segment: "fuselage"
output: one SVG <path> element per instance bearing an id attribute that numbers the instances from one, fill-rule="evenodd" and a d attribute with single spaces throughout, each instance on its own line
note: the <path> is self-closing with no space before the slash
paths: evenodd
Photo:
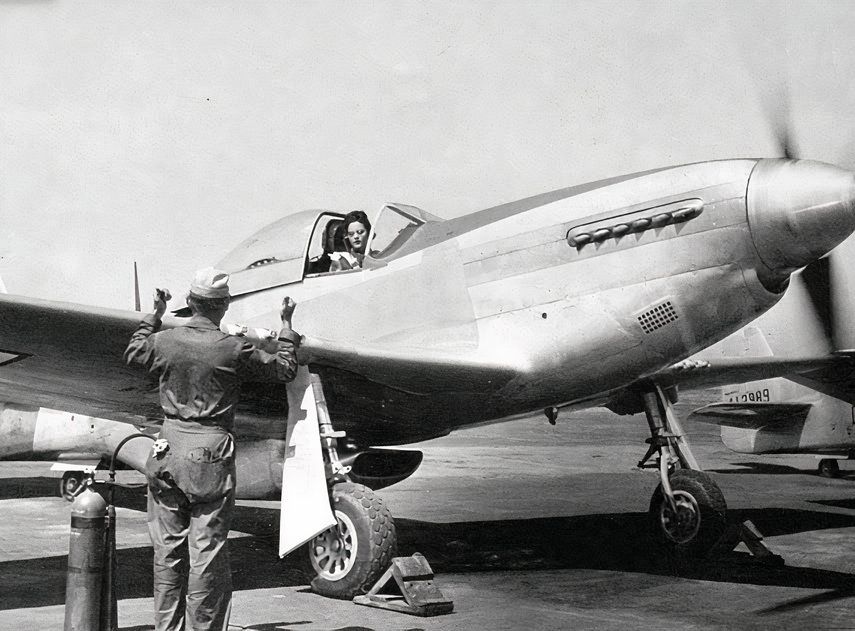
<path id="1" fill-rule="evenodd" d="M 282 297 L 289 294 L 300 303 L 293 324 L 301 333 L 352 347 L 441 354 L 451 364 L 459 360 L 512 369 L 513 379 L 476 389 L 452 381 L 431 384 L 430 392 L 409 393 L 391 378 L 365 386 L 374 408 L 341 402 L 338 421 L 350 430 L 365 431 L 365 414 L 372 414 L 371 443 L 398 442 L 404 437 L 439 435 L 454 427 L 514 415 L 553 405 L 590 405 L 603 402 L 614 392 L 728 335 L 773 305 L 781 296 L 790 272 L 836 244 L 845 234 L 815 238 L 808 223 L 792 249 L 781 236 L 794 213 L 827 205 L 823 194 L 835 200 L 841 195 L 837 183 L 804 202 L 804 208 L 792 209 L 770 193 L 770 182 L 784 177 L 813 191 L 814 172 L 786 171 L 792 161 L 734 160 L 694 164 L 642 173 L 550 193 L 451 220 L 426 222 L 389 256 L 368 260 L 364 269 L 348 273 L 307 277 L 249 292 L 235 299 L 227 318 L 250 325 L 271 326 Z M 851 174 L 820 164 L 820 179 L 826 178 L 825 168 L 844 174 L 842 213 L 851 216 Z"/>

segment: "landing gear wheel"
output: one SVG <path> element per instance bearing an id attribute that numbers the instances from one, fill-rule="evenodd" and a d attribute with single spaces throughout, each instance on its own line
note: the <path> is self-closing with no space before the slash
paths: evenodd
<path id="1" fill-rule="evenodd" d="M 828 478 L 836 478 L 840 476 L 840 468 L 836 459 L 821 459 L 818 466 L 818 472 L 820 476 Z"/>
<path id="2" fill-rule="evenodd" d="M 390 565 L 396 549 L 396 532 L 392 515 L 381 499 L 367 486 L 351 483 L 342 483 L 333 486 L 333 506 L 338 525 L 322 533 L 309 542 L 309 561 L 316 575 L 311 584 L 314 591 L 328 597 L 348 599 L 367 592 Z"/>
<path id="3" fill-rule="evenodd" d="M 59 493 L 62 498 L 69 502 L 73 502 L 75 497 L 82 489 L 84 478 L 84 474 L 79 471 L 66 471 L 63 475 L 59 485 Z"/>
<path id="4" fill-rule="evenodd" d="M 718 486 L 705 472 L 688 469 L 679 469 L 672 474 L 669 479 L 676 506 L 676 510 L 671 507 L 664 494 L 661 484 L 655 489 L 650 503 L 649 516 L 654 537 L 660 544 L 664 545 L 673 556 L 679 558 L 696 558 L 705 556 L 724 534 L 726 527 L 726 502 Z"/>

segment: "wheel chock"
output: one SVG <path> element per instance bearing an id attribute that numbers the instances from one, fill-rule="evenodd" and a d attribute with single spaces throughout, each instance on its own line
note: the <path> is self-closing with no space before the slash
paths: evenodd
<path id="1" fill-rule="evenodd" d="M 754 524 L 750 520 L 737 524 L 732 523 L 716 546 L 720 552 L 731 552 L 740 542 L 745 544 L 751 554 L 760 561 L 772 564 L 783 564 L 784 560 L 781 556 L 771 551 L 763 542 L 763 536 Z"/>
<path id="2" fill-rule="evenodd" d="M 434 575 L 425 557 L 418 552 L 409 557 L 396 557 L 392 559 L 392 564 L 366 594 L 354 597 L 353 603 L 426 617 L 451 613 L 453 609 L 453 601 L 446 599 L 433 582 Z M 391 587 L 391 593 L 379 593 L 389 583 L 394 579 L 394 583 Z"/>

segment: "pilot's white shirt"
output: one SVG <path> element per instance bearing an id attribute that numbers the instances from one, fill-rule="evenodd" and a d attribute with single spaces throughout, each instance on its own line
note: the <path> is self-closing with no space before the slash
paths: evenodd
<path id="1" fill-rule="evenodd" d="M 352 269 L 359 268 L 360 265 L 356 257 L 352 253 L 345 251 L 338 252 L 333 252 L 329 254 L 331 261 L 338 264 L 340 269 Z"/>

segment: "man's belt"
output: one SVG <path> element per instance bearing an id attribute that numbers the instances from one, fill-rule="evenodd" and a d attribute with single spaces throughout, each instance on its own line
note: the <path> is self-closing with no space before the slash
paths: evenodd
<path id="1" fill-rule="evenodd" d="M 178 422 L 183 429 L 193 429 L 194 426 L 204 430 L 214 430 L 227 433 L 231 432 L 232 427 L 224 425 L 222 417 L 196 417 L 187 419 L 172 415 L 164 414 L 165 420 L 174 421 Z"/>

